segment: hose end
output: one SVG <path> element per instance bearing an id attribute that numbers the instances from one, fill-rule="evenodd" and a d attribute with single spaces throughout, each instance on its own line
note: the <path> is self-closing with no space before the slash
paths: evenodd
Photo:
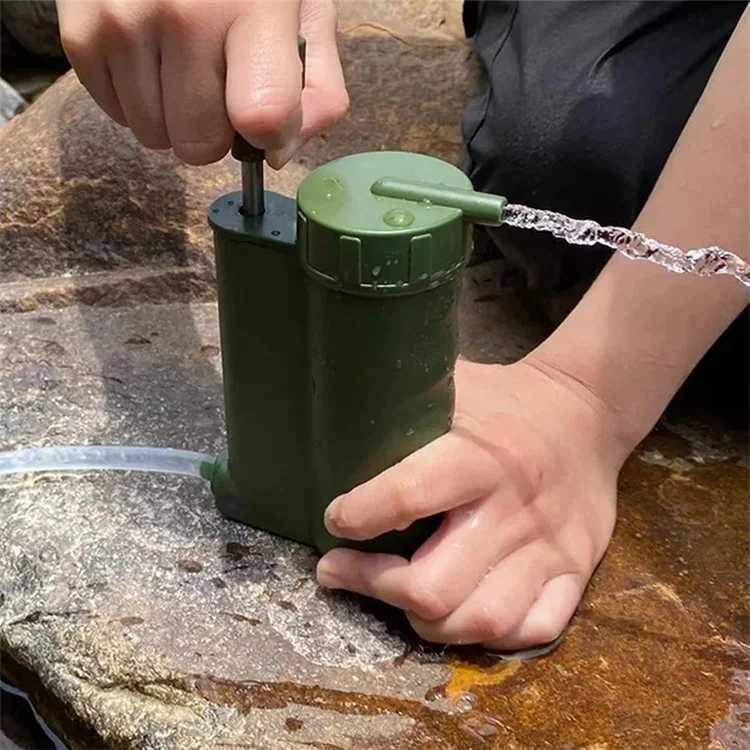
<path id="1" fill-rule="evenodd" d="M 217 467 L 219 460 L 218 456 L 214 457 L 208 457 L 200 463 L 199 470 L 200 477 L 210 483 L 213 483 L 216 473 Z"/>

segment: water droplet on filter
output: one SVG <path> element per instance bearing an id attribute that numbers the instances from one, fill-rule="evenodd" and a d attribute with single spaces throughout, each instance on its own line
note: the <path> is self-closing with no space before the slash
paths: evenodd
<path id="1" fill-rule="evenodd" d="M 377 277 L 380 275 L 381 271 L 381 267 L 377 265 L 373 267 L 371 272 L 373 277 Z"/>
<path id="2" fill-rule="evenodd" d="M 416 430 L 412 427 L 405 432 L 405 436 L 408 437 L 409 437 L 415 434 Z"/>
<path id="3" fill-rule="evenodd" d="M 431 200 L 427 198 L 423 198 L 420 202 L 420 204 L 424 207 L 428 209 L 432 207 L 433 204 Z"/>
<path id="4" fill-rule="evenodd" d="M 428 410 L 432 410 L 430 409 L 434 408 L 434 403 L 428 403 L 427 408 Z"/>
<path id="5" fill-rule="evenodd" d="M 377 422 L 373 419 L 371 419 L 370 422 L 371 425 L 375 425 L 376 423 Z"/>
<path id="6" fill-rule="evenodd" d="M 408 210 L 396 208 L 385 213 L 382 218 L 384 222 L 390 226 L 397 227 L 409 227 L 414 221 L 414 215 Z"/>
<path id="7" fill-rule="evenodd" d="M 396 369 L 401 370 L 403 365 L 402 360 L 398 359 L 397 361 L 396 359 Z"/>
<path id="8" fill-rule="evenodd" d="M 321 180 L 321 184 L 325 191 L 324 195 L 327 200 L 330 200 L 343 191 L 341 183 L 335 178 L 327 176 Z"/>

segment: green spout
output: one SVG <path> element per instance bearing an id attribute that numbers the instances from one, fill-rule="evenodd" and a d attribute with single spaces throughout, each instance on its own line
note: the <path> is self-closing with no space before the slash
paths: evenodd
<path id="1" fill-rule="evenodd" d="M 431 183 L 388 178 L 381 178 L 371 185 L 371 192 L 378 196 L 407 200 L 424 204 L 433 204 L 462 211 L 466 220 L 485 225 L 499 225 L 503 220 L 507 201 L 505 197 L 458 188 L 448 187 Z"/>

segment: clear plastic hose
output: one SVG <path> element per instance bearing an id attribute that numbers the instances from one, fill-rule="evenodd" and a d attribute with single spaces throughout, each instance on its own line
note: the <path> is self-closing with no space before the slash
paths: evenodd
<path id="1" fill-rule="evenodd" d="M 98 470 L 133 471 L 173 474 L 210 479 L 216 457 L 195 452 L 166 448 L 131 446 L 52 446 L 0 452 L 0 476 L 14 474 L 27 474 L 45 472 L 82 472 Z"/>

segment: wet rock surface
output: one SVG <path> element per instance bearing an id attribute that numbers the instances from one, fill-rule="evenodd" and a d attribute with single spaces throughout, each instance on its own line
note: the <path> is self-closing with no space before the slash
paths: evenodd
<path id="1" fill-rule="evenodd" d="M 220 518 L 201 482 L 140 475 L 43 476 L 1 482 L 0 633 L 4 672 L 31 693 L 46 720 L 75 747 L 373 747 L 395 748 L 566 747 L 651 748 L 745 747 L 748 655 L 744 565 L 747 552 L 747 467 L 743 436 L 705 439 L 705 430 L 678 425 L 658 431 L 628 463 L 621 481 L 621 516 L 614 542 L 563 644 L 550 655 L 531 661 L 507 661 L 465 651 L 432 649 L 414 642 L 398 614 L 356 599 L 320 592 L 312 579 L 314 556 L 308 550 Z M 213 304 L 173 304 L 118 309 L 80 307 L 0 316 L 0 344 L 3 447 L 84 442 L 165 445 L 212 451 L 223 444 L 216 318 Z M 468 284 L 464 317 L 476 306 Z"/>
<path id="2" fill-rule="evenodd" d="M 749 535 L 747 437 L 706 422 L 678 419 L 661 426 L 628 462 L 621 479 L 619 521 L 614 540 L 563 643 L 540 659 L 506 659 L 471 651 L 431 648 L 414 640 L 398 613 L 352 597 L 321 592 L 313 582 L 314 555 L 308 550 L 220 518 L 202 482 L 156 476 L 110 474 L 16 477 L 0 481 L 0 664 L 6 677 L 29 692 L 52 729 L 78 748 L 384 748 L 402 750 L 463 748 L 633 750 L 749 747 L 750 684 L 746 576 Z M 48 444 L 87 443 L 151 444 L 214 452 L 223 445 L 219 346 L 206 207 L 216 194 L 237 186 L 238 172 L 229 161 L 204 169 L 186 169 L 167 155 L 146 153 L 99 112 L 70 75 L 0 134 L 0 449 Z M 435 28 L 444 4 L 435 0 L 416 11 L 380 16 L 374 26 L 348 5 L 342 48 L 352 90 L 353 116 L 332 135 L 316 140 L 287 171 L 269 176 L 272 187 L 290 195 L 309 166 L 354 150 L 408 147 L 457 160 L 457 121 L 474 73 L 465 62 L 467 47 L 450 29 L 455 17 Z M 487 261 L 468 269 L 462 305 L 462 348 L 467 357 L 486 362 L 515 360 L 546 334 L 546 326 L 500 282 L 497 262 Z M 417 67 L 427 72 L 420 81 L 393 71 Z"/>

